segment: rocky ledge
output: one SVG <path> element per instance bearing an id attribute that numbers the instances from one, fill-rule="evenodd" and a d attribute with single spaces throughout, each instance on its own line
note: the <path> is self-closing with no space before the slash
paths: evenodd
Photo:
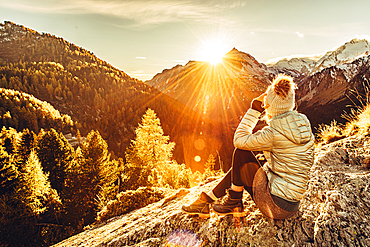
<path id="1" fill-rule="evenodd" d="M 289 219 L 281 220 L 271 220 L 262 215 L 246 192 L 243 199 L 247 216 L 241 219 L 230 216 L 221 217 L 211 214 L 211 218 L 204 218 L 186 215 L 180 211 L 181 206 L 194 201 L 201 191 L 207 191 L 215 185 L 218 180 L 212 181 L 190 189 L 182 189 L 157 202 L 124 215 L 118 216 L 97 225 L 57 244 L 55 246 L 198 246 L 364 246 L 370 246 L 370 172 L 368 168 L 370 159 L 370 138 L 366 137 L 359 138 L 349 137 L 342 140 L 316 148 L 315 162 L 311 170 L 309 187 L 301 204 L 298 213 Z"/>

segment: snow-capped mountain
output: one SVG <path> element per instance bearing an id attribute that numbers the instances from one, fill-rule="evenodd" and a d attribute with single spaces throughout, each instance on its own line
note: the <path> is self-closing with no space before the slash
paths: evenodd
<path id="1" fill-rule="evenodd" d="M 319 58 L 315 57 L 295 57 L 291 58 L 284 58 L 275 63 L 267 63 L 266 65 L 276 73 L 283 73 L 288 74 L 294 77 L 297 77 L 304 73 L 306 74 L 311 72 L 314 68 Z"/>
<path id="2" fill-rule="evenodd" d="M 275 74 L 280 73 L 285 73 L 294 77 L 298 86 L 297 95 L 298 110 L 307 114 L 313 126 L 316 127 L 321 123 L 329 123 L 334 119 L 339 122 L 345 122 L 342 116 L 345 111 L 350 112 L 349 106 L 353 106 L 353 90 L 363 93 L 364 87 L 370 80 L 369 74 L 370 64 L 370 44 L 367 40 L 353 39 L 351 41 L 316 58 L 308 57 L 285 58 L 275 63 L 267 64 L 270 71 Z"/>
<path id="3" fill-rule="evenodd" d="M 226 128 L 230 127 L 232 129 L 237 125 L 241 117 L 249 106 L 252 99 L 264 91 L 274 76 L 280 73 L 285 73 L 293 76 L 298 86 L 297 95 L 298 110 L 308 115 L 314 129 L 321 123 L 330 123 L 334 118 L 339 122 L 345 121 L 340 115 L 351 110 L 347 107 L 353 103 L 348 98 L 353 90 L 364 92 L 364 84 L 370 80 L 370 43 L 366 40 L 353 39 L 336 49 L 318 57 L 308 57 L 285 58 L 273 64 L 264 65 L 248 54 L 234 49 L 227 54 L 221 66 L 216 69 L 207 63 L 191 61 L 184 66 L 179 65 L 158 74 L 151 80 L 146 82 L 201 113 L 207 118 L 225 123 Z"/>
<path id="4" fill-rule="evenodd" d="M 334 66 L 339 66 L 344 64 L 348 64 L 364 56 L 370 55 L 370 42 L 364 39 L 353 39 L 349 42 L 348 42 L 334 50 L 326 52 L 324 56 L 320 56 L 302 57 L 284 58 L 274 63 L 267 63 L 267 66 L 271 69 L 275 71 L 275 73 L 285 73 L 297 77 L 301 76 L 303 74 L 313 74 L 321 71 L 326 68 Z"/>
<path id="5" fill-rule="evenodd" d="M 323 70 L 323 69 L 344 64 L 346 63 L 350 63 L 359 58 L 365 56 L 370 55 L 370 43 L 366 40 L 352 39 L 351 41 L 346 43 L 335 50 L 327 52 L 323 57 L 317 61 L 315 67 L 311 73 L 315 73 Z"/>
<path id="6" fill-rule="evenodd" d="M 330 123 L 334 118 L 338 122 L 344 123 L 345 121 L 342 116 L 344 112 L 350 112 L 350 108 L 356 108 L 356 98 L 358 95 L 352 93 L 357 92 L 365 96 L 365 87 L 370 81 L 370 55 L 366 56 L 360 57 L 350 63 L 346 63 L 326 68 L 313 74 L 298 78 L 296 81 L 298 85 L 297 95 L 299 110 L 307 114 L 313 126 L 316 126 L 321 123 Z"/>

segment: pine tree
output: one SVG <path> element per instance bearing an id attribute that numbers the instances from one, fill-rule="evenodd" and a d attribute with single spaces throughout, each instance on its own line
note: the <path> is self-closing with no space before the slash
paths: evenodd
<path id="1" fill-rule="evenodd" d="M 51 129 L 51 130 L 43 134 L 38 142 L 36 149 L 38 157 L 45 172 L 49 173 L 49 177 L 51 184 L 52 188 L 56 189 L 63 199 L 65 199 L 63 195 L 65 187 L 65 181 L 69 167 L 73 158 L 73 149 L 65 138 L 62 133 L 58 134 L 55 129 Z"/>
<path id="2" fill-rule="evenodd" d="M 212 154 L 210 154 L 204 166 L 205 167 L 203 175 L 203 179 L 210 177 L 215 175 L 215 164 L 216 160 Z"/>
<path id="3" fill-rule="evenodd" d="M 7 129 L 3 126 L 3 127 L 0 134 L 0 143 L 4 146 L 5 150 L 8 154 L 12 154 L 16 152 L 17 144 L 18 138 L 19 140 L 19 135 L 15 129 L 11 128 Z"/>
<path id="4" fill-rule="evenodd" d="M 132 140 L 130 147 L 126 153 L 126 160 L 125 175 L 127 176 L 126 189 L 135 189 L 141 186 L 160 186 L 164 184 L 163 172 L 167 165 L 171 165 L 172 152 L 176 143 L 169 142 L 169 136 L 165 136 L 159 120 L 153 110 L 148 109 L 142 118 L 142 122 L 136 130 L 136 136 L 135 140 Z"/>
<path id="5" fill-rule="evenodd" d="M 18 158 L 19 158 L 24 161 L 27 160 L 28 157 L 32 150 L 34 149 L 36 136 L 35 135 L 33 131 L 29 131 L 29 129 L 25 129 L 22 131 L 20 143 L 18 143 L 17 154 Z"/>
<path id="6" fill-rule="evenodd" d="M 118 178 L 118 164 L 114 161 L 110 161 L 110 156 L 108 152 L 108 146 L 106 142 L 101 136 L 99 132 L 92 130 L 87 136 L 86 140 L 82 144 L 76 151 L 76 158 L 68 178 L 68 183 L 70 195 L 70 199 L 67 204 L 68 208 L 72 209 L 72 212 L 74 220 L 80 221 L 84 224 L 89 224 L 94 221 L 97 213 L 107 201 L 108 199 L 112 199 L 111 193 L 115 186 L 114 184 Z M 79 222 L 75 222 L 76 227 Z"/>
<path id="7" fill-rule="evenodd" d="M 3 76 L 0 82 L 0 87 L 5 88 L 7 87 L 7 81 L 5 77 L 6 76 Z"/>
<path id="8" fill-rule="evenodd" d="M 6 152 L 4 147 L 0 146 L 0 196 L 1 196 L 5 194 L 14 189 L 14 183 L 17 181 L 19 173 L 17 169 L 11 156 Z"/>
<path id="9" fill-rule="evenodd" d="M 33 150 L 28 157 L 19 170 L 19 174 L 13 185 L 13 189 L 8 191 L 0 197 L 0 242 L 10 246 L 24 246 L 26 243 L 31 246 L 41 246 L 45 245 L 43 237 L 40 233 L 42 230 L 38 223 L 43 221 L 42 215 L 49 211 L 54 215 L 61 205 L 56 191 L 51 188 L 48 178 L 43 171 L 37 156 Z"/>
<path id="10" fill-rule="evenodd" d="M 216 160 L 214 156 L 211 154 L 210 154 L 205 164 L 205 168 L 202 177 L 203 180 L 209 177 L 219 176 L 223 174 L 223 173 L 222 169 L 216 170 L 215 169 Z"/>
<path id="11" fill-rule="evenodd" d="M 48 177 L 44 172 L 36 154 L 33 150 L 29 155 L 24 165 L 21 170 L 20 181 L 17 187 L 16 191 L 17 199 L 23 203 L 28 208 L 27 212 L 31 212 L 35 215 L 38 215 L 42 213 L 47 209 L 46 204 L 51 193 L 55 200 L 59 200 L 56 192 L 52 190 Z"/>

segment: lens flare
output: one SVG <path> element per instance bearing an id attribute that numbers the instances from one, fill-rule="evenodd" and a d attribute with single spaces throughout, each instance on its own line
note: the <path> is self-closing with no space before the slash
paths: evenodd
<path id="1" fill-rule="evenodd" d="M 205 143 L 203 139 L 197 139 L 194 143 L 194 145 L 196 149 L 201 151 L 202 150 L 205 148 Z"/>
<path id="2" fill-rule="evenodd" d="M 200 162 L 201 161 L 201 157 L 199 156 L 195 156 L 194 159 L 196 162 Z"/>
<path id="3" fill-rule="evenodd" d="M 170 234 L 167 238 L 167 242 L 165 246 L 168 247 L 173 246 L 180 247 L 198 247 L 202 245 L 202 241 L 197 237 L 197 235 L 190 231 L 181 229 L 182 230 L 176 230 Z"/>

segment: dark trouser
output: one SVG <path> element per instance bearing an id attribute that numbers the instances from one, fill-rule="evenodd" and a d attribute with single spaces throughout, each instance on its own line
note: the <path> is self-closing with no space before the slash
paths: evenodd
<path id="1" fill-rule="evenodd" d="M 243 150 L 239 149 L 235 149 L 233 154 L 232 163 L 232 168 L 227 172 L 225 176 L 217 186 L 213 190 L 214 195 L 219 198 L 220 198 L 226 195 L 226 190 L 230 188 L 232 183 L 237 186 L 243 186 L 249 193 L 253 197 L 253 193 L 252 186 L 254 177 L 257 171 L 260 167 L 259 163 L 251 151 Z"/>
<path id="2" fill-rule="evenodd" d="M 259 162 L 251 151 L 238 149 L 235 149 L 233 154 L 232 163 L 232 167 L 226 174 L 216 187 L 212 190 L 214 195 L 218 198 L 220 198 L 226 195 L 226 190 L 230 188 L 232 184 L 239 186 L 244 186 L 244 189 L 248 191 L 253 200 L 253 189 L 252 187 L 254 178 L 256 173 L 261 166 Z M 277 196 L 271 195 L 274 202 L 279 207 L 288 211 L 297 211 L 300 202 L 291 202 Z"/>

